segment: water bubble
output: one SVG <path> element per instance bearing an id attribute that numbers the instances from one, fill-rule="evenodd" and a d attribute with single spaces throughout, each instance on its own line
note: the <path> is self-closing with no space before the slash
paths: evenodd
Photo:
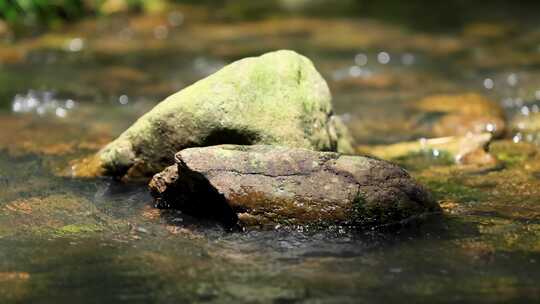
<path id="1" fill-rule="evenodd" d="M 378 52 L 377 59 L 380 64 L 387 64 L 389 63 L 391 59 L 389 53 L 383 51 L 379 53 Z"/>
<path id="2" fill-rule="evenodd" d="M 121 95 L 118 100 L 120 104 L 125 105 L 129 103 L 129 99 L 127 95 Z"/>
<path id="3" fill-rule="evenodd" d="M 358 66 L 351 66 L 349 69 L 349 75 L 352 77 L 358 77 L 362 75 L 362 69 Z"/>
<path id="4" fill-rule="evenodd" d="M 63 118 L 66 117 L 67 113 L 67 111 L 61 107 L 58 107 L 55 112 L 56 116 L 61 117 L 59 118 Z"/>
<path id="5" fill-rule="evenodd" d="M 65 105 L 65 107 L 66 109 L 70 109 L 74 108 L 75 104 L 75 102 L 71 99 L 67 99 L 69 100 L 66 100 Z"/>
<path id="6" fill-rule="evenodd" d="M 367 55 L 363 54 L 364 53 L 360 53 L 356 55 L 354 60 L 357 65 L 359 66 L 363 66 L 367 64 L 368 63 L 368 59 Z"/>
<path id="7" fill-rule="evenodd" d="M 484 78 L 483 85 L 487 90 L 493 89 L 494 85 L 494 81 L 490 78 L 486 78 L 485 80 Z"/>
<path id="8" fill-rule="evenodd" d="M 522 141 L 522 135 L 521 133 L 517 133 L 512 139 L 513 142 L 516 143 L 520 143 L 518 142 Z"/>
<path id="9" fill-rule="evenodd" d="M 75 103 L 73 100 L 69 99 L 65 101 L 61 101 L 54 97 L 54 93 L 49 91 L 37 91 L 31 90 L 24 94 L 18 94 L 13 98 L 12 105 L 12 111 L 16 113 L 29 113 L 34 112 L 39 115 L 42 116 L 48 113 L 52 113 L 59 117 L 65 117 L 68 111 L 74 107 Z"/>
<path id="10" fill-rule="evenodd" d="M 518 81 L 518 78 L 516 74 L 514 73 L 512 73 L 508 75 L 507 79 L 507 83 L 511 86 L 516 86 Z"/>
<path id="11" fill-rule="evenodd" d="M 22 103 L 18 101 L 14 101 L 16 102 L 13 102 L 12 107 L 12 111 L 15 112 L 21 112 L 22 110 Z"/>
<path id="12" fill-rule="evenodd" d="M 67 46 L 67 49 L 72 52 L 78 52 L 82 50 L 84 46 L 84 40 L 80 38 L 75 38 L 71 40 L 70 40 Z"/>

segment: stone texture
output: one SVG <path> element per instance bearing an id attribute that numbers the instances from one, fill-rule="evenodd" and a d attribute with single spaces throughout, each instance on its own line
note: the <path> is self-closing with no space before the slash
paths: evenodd
<path id="1" fill-rule="evenodd" d="M 185 148 L 223 144 L 262 144 L 279 145 L 325 151 L 353 152 L 348 131 L 333 113 L 330 93 L 327 85 L 310 60 L 292 51 L 283 50 L 265 54 L 259 57 L 246 58 L 230 64 L 214 74 L 186 88 L 164 100 L 143 116 L 115 140 L 102 149 L 96 156 L 99 164 L 93 173 L 117 176 L 148 176 L 161 170 L 172 163 L 174 153 Z M 80 175 L 93 175 L 82 171 Z"/>
<path id="2" fill-rule="evenodd" d="M 494 138 L 499 138 L 503 136 L 506 130 L 506 125 L 504 111 L 500 105 L 493 101 L 477 93 L 464 93 L 466 94 L 444 95 L 434 95 L 426 97 L 414 105 L 416 109 L 427 113 L 420 119 L 418 127 L 428 128 L 436 137 L 453 136 L 463 136 L 471 133 L 478 134 L 487 132 L 492 133 Z"/>
<path id="3" fill-rule="evenodd" d="M 176 154 L 176 164 L 155 175 L 150 184 L 150 189 L 159 206 L 180 209 L 190 214 L 215 218 L 228 225 L 259 226 L 321 224 L 341 224 L 357 226 L 378 225 L 393 223 L 428 212 L 438 212 L 439 207 L 424 188 L 416 183 L 404 169 L 385 161 L 359 156 L 347 156 L 329 152 L 317 152 L 305 149 L 259 145 L 249 146 L 222 145 L 210 147 L 185 149 Z"/>

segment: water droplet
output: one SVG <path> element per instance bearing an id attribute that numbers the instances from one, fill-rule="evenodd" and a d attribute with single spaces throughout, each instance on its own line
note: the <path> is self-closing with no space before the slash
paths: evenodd
<path id="1" fill-rule="evenodd" d="M 389 53 L 383 51 L 383 52 L 378 53 L 377 58 L 377 59 L 380 64 L 387 64 L 389 63 L 391 59 Z"/>
<path id="2" fill-rule="evenodd" d="M 55 112 L 56 116 L 57 116 L 61 118 L 62 118 L 66 117 L 67 113 L 67 112 L 64 108 L 60 107 L 58 107 Z"/>
<path id="3" fill-rule="evenodd" d="M 351 66 L 349 69 L 349 75 L 352 77 L 358 77 L 362 75 L 362 69 L 358 66 Z"/>
<path id="4" fill-rule="evenodd" d="M 125 105 L 129 103 L 129 99 L 127 95 L 121 95 L 118 100 L 120 104 Z"/>
<path id="5" fill-rule="evenodd" d="M 66 109 L 70 109 L 74 108 L 75 104 L 75 102 L 71 99 L 67 99 L 69 100 L 66 100 L 65 105 L 65 107 Z"/>
<path id="6" fill-rule="evenodd" d="M 517 133 L 512 139 L 514 143 L 519 143 L 522 139 L 522 135 L 521 133 Z"/>
<path id="7" fill-rule="evenodd" d="M 518 78 L 516 74 L 514 73 L 512 73 L 508 75 L 507 79 L 507 83 L 511 86 L 516 86 L 518 81 Z"/>
<path id="8" fill-rule="evenodd" d="M 72 52 L 77 52 L 82 50 L 84 46 L 84 40 L 80 38 L 75 38 L 71 40 L 70 40 L 67 46 L 67 49 Z"/>
<path id="9" fill-rule="evenodd" d="M 483 85 L 487 90 L 493 89 L 494 85 L 494 81 L 490 78 L 486 78 L 485 80 L 484 78 Z"/>

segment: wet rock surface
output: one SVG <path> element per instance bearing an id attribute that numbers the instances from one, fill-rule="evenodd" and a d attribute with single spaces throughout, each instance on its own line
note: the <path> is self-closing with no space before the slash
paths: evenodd
<path id="1" fill-rule="evenodd" d="M 99 165 L 93 173 L 117 176 L 147 176 L 159 171 L 171 163 L 174 153 L 184 148 L 220 144 L 270 144 L 351 153 L 352 149 L 345 126 L 333 114 L 330 92 L 326 83 L 317 71 L 310 60 L 292 51 L 276 51 L 257 57 L 243 59 L 233 63 L 214 74 L 167 98 L 142 117 L 117 139 L 109 144 L 98 153 Z"/>
<path id="2" fill-rule="evenodd" d="M 465 136 L 454 136 L 426 139 L 422 139 L 414 141 L 397 143 L 390 145 L 358 146 L 359 152 L 364 153 L 387 160 L 402 160 L 414 156 L 423 155 L 446 159 L 449 163 L 463 165 L 471 165 L 485 167 L 495 167 L 499 164 L 496 158 L 489 153 L 489 145 L 492 139 L 492 134 L 488 133 L 473 134 L 471 133 Z"/>
<path id="3" fill-rule="evenodd" d="M 329 152 L 318 152 L 301 149 L 260 145 L 250 146 L 221 145 L 211 147 L 186 149 L 176 154 L 176 164 L 155 175 L 150 184 L 150 189 L 159 206 L 176 208 L 192 214 L 215 218 L 227 225 L 234 226 L 238 222 L 243 226 L 260 226 L 322 224 L 348 224 L 353 226 L 382 225 L 398 222 L 424 213 L 438 212 L 439 208 L 428 192 L 413 180 L 406 171 L 395 165 L 381 160 L 359 156 L 347 156 Z"/>
<path id="4" fill-rule="evenodd" d="M 488 98 L 476 93 L 467 93 L 465 94 L 437 95 L 429 96 L 419 101 L 415 106 L 416 109 L 425 112 L 418 122 L 418 126 L 429 128 L 434 135 L 438 137 L 447 136 L 463 136 L 469 134 L 478 134 L 488 132 L 493 134 L 493 137 L 498 138 L 504 135 L 506 128 L 505 117 L 504 112 L 501 106 Z"/>

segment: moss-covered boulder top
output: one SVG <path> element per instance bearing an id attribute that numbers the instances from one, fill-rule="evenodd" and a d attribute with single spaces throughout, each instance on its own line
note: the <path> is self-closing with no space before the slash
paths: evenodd
<path id="1" fill-rule="evenodd" d="M 102 149 L 91 163 L 93 168 L 82 170 L 80 175 L 101 174 L 117 176 L 147 176 L 157 172 L 173 162 L 174 153 L 185 148 L 221 144 L 262 144 L 279 145 L 329 151 L 352 152 L 348 132 L 338 118 L 333 115 L 330 92 L 326 83 L 309 59 L 292 51 L 282 50 L 265 54 L 259 57 L 247 58 L 234 62 L 212 75 L 199 81 L 164 100 L 139 119 L 115 140 Z"/>
<path id="2" fill-rule="evenodd" d="M 176 154 L 176 164 L 155 175 L 150 184 L 151 191 L 160 206 L 176 208 L 193 215 L 215 218 L 228 225 L 257 226 L 328 224 L 343 224 L 356 226 L 379 225 L 395 223 L 421 214 L 440 211 L 439 206 L 425 189 L 414 181 L 404 169 L 385 161 L 359 156 L 347 156 L 336 153 L 315 151 L 304 149 L 259 145 L 248 146 L 223 145 L 210 147 L 186 149 Z"/>

